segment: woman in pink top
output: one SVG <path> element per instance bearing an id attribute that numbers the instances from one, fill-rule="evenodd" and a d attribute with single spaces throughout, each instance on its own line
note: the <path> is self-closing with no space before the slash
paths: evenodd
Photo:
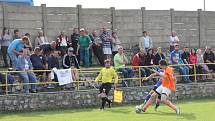
<path id="1" fill-rule="evenodd" d="M 197 54 L 195 49 L 191 49 L 190 56 L 189 54 L 189 59 L 191 64 L 197 64 Z"/>

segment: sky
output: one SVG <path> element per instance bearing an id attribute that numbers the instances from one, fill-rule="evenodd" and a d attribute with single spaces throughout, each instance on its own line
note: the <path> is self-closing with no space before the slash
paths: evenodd
<path id="1" fill-rule="evenodd" d="M 47 7 L 75 7 L 79 4 L 82 5 L 82 8 L 107 8 L 114 7 L 117 9 L 140 9 L 141 7 L 145 7 L 147 11 L 148 10 L 168 10 L 171 8 L 175 9 L 174 10 L 193 11 L 197 11 L 195 10 L 200 9 L 204 10 L 204 0 L 34 0 L 34 4 L 35 6 L 39 6 L 42 4 L 46 4 Z M 215 11 L 215 0 L 205 0 L 205 5 L 206 11 Z"/>

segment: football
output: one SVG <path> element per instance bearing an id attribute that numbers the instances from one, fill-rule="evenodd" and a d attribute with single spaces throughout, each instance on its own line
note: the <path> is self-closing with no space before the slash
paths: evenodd
<path id="1" fill-rule="evenodd" d="M 141 110 L 138 104 L 135 108 L 135 112 L 137 113 L 141 113 Z"/>

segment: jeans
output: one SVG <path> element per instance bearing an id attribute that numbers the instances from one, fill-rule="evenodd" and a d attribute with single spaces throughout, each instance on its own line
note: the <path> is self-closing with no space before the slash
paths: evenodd
<path id="1" fill-rule="evenodd" d="M 92 53 L 93 51 L 91 47 L 89 50 L 89 63 L 91 67 L 92 65 Z"/>
<path id="2" fill-rule="evenodd" d="M 186 66 L 176 66 L 173 68 L 176 68 L 179 72 L 181 75 L 189 75 L 189 68 Z M 183 81 L 185 81 L 185 82 L 189 80 L 189 76 L 182 76 Z"/>
<path id="3" fill-rule="evenodd" d="M 13 53 L 8 53 L 8 55 L 11 61 L 13 69 L 14 67 L 15 69 L 16 59 L 17 61 L 17 56 L 12 52 Z"/>
<path id="4" fill-rule="evenodd" d="M 32 72 L 22 72 L 18 73 L 18 74 L 22 80 L 24 84 L 24 87 L 23 85 L 24 88 L 24 90 L 27 94 L 29 91 L 29 84 L 25 84 L 26 83 L 36 83 L 37 81 L 35 74 Z M 31 84 L 31 90 L 36 90 L 36 85 L 35 84 Z"/>
<path id="5" fill-rule="evenodd" d="M 88 47 L 80 47 L 80 60 L 83 61 L 84 65 L 84 67 L 88 68 L 89 66 L 89 51 Z"/>
<path id="6" fill-rule="evenodd" d="M 134 73 L 132 69 L 126 68 L 120 68 L 116 71 L 122 72 L 124 76 L 124 78 L 132 78 L 134 75 Z M 125 87 L 129 86 L 130 84 L 131 86 L 131 82 L 127 80 L 122 80 L 122 85 Z M 128 84 L 125 83 L 128 82 Z"/>

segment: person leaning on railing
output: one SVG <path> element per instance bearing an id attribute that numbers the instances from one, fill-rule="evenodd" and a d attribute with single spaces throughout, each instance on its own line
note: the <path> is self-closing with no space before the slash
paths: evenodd
<path id="1" fill-rule="evenodd" d="M 24 71 L 22 72 L 18 72 L 18 74 L 22 80 L 24 85 L 23 88 L 24 86 L 24 91 L 25 93 L 29 93 L 30 90 L 33 93 L 36 93 L 36 85 L 34 84 L 27 84 L 30 83 L 36 83 L 37 81 L 36 77 L 34 73 L 29 71 L 29 70 L 33 70 L 33 68 L 30 58 L 27 54 L 28 53 L 26 49 L 22 49 L 20 52 L 20 54 L 17 59 L 15 66 L 16 70 L 19 71 Z M 29 87 L 29 85 L 31 85 L 31 90 Z"/>

